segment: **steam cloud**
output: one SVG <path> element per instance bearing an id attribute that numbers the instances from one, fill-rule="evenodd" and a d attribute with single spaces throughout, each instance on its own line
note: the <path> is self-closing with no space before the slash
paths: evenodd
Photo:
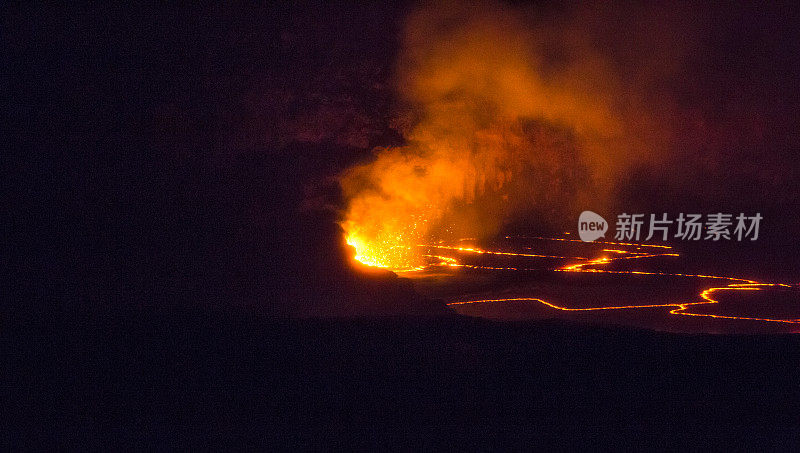
<path id="1" fill-rule="evenodd" d="M 409 15 L 403 38 L 404 46 L 397 64 L 395 83 L 400 102 L 396 122 L 408 145 L 376 150 L 375 161 L 348 169 L 340 179 L 348 204 L 342 225 L 361 262 L 395 268 L 412 267 L 423 263 L 414 246 L 429 240 L 457 237 L 485 237 L 496 233 L 503 224 L 534 213 L 542 224 L 566 218 L 588 206 L 599 210 L 610 204 L 615 182 L 631 167 L 645 161 L 654 161 L 667 145 L 669 135 L 659 117 L 670 104 L 661 101 L 662 112 L 656 112 L 644 102 L 654 82 L 653 75 L 611 60 L 601 49 L 603 30 L 593 30 L 591 19 L 613 11 L 579 9 L 561 14 L 559 20 L 537 20 L 544 12 L 517 10 L 494 3 L 442 3 L 424 7 Z M 677 67 L 678 55 L 656 54 Z M 658 66 L 659 77 L 670 74 L 671 67 Z M 633 59 L 654 53 L 632 51 Z M 680 52 L 674 45 L 669 52 Z"/>

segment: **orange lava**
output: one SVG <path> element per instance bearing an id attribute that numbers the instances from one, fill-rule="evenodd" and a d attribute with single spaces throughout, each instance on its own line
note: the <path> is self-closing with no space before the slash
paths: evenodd
<path id="1" fill-rule="evenodd" d="M 725 280 L 731 283 L 724 286 L 706 288 L 699 294 L 700 302 L 680 302 L 661 304 L 631 305 L 576 308 L 560 306 L 539 298 L 509 298 L 472 300 L 452 302 L 447 305 L 455 305 L 525 301 L 533 301 L 560 311 L 586 311 L 619 310 L 671 307 L 670 314 L 676 315 L 765 322 L 788 323 L 795 324 L 800 323 L 800 319 L 788 319 L 733 316 L 699 313 L 692 313 L 687 311 L 691 306 L 718 304 L 718 300 L 713 297 L 714 293 L 722 291 L 758 291 L 765 288 L 778 287 L 792 288 L 796 286 L 782 283 L 765 283 L 737 277 L 695 274 L 636 271 L 615 271 L 596 268 L 623 259 L 642 259 L 658 257 L 677 257 L 681 255 L 672 251 L 670 246 L 613 242 L 606 241 L 599 243 L 620 246 L 646 247 L 664 249 L 664 252 L 638 252 L 619 249 L 603 249 L 608 255 L 592 259 L 585 258 L 485 250 L 474 247 L 462 247 L 439 245 L 419 245 L 423 247 L 450 250 L 467 253 L 543 258 L 558 258 L 568 260 L 582 260 L 582 262 L 567 265 L 550 270 L 557 272 L 580 272 L 643 275 L 672 276 L 690 278 Z M 459 262 L 456 258 L 433 255 L 424 255 L 439 260 L 434 266 L 460 267 L 493 270 L 503 270 L 520 271 L 529 269 L 514 267 L 494 267 L 464 264 Z M 530 237 L 530 239 L 576 242 L 582 242 L 577 240 L 558 238 Z"/>

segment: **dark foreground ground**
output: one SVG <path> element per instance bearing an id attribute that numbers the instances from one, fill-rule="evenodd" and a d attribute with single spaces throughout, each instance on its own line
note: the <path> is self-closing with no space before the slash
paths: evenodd
<path id="1" fill-rule="evenodd" d="M 697 448 L 728 446 L 738 450 L 796 447 L 800 432 L 797 408 L 800 401 L 800 336 L 729 336 L 665 334 L 627 328 L 598 328 L 558 321 L 504 323 L 460 317 L 429 319 L 353 319 L 275 320 L 242 313 L 199 311 L 145 311 L 138 309 L 107 314 L 55 313 L 28 315 L 3 333 L 9 342 L 12 405 L 3 419 L 10 426 L 2 430 L 5 446 L 41 448 L 146 448 L 260 446 L 311 449 L 339 447 L 376 447 L 398 449 L 477 447 L 607 445 L 616 447 Z"/>

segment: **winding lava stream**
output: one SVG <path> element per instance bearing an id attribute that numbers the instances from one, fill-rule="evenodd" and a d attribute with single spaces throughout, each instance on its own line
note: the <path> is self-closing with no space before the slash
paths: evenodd
<path id="1" fill-rule="evenodd" d="M 642 305 L 632 305 L 573 308 L 557 305 L 542 299 L 530 297 L 468 300 L 448 303 L 448 305 L 456 305 L 528 301 L 539 303 L 559 311 L 583 311 L 630 310 L 660 307 L 672 307 L 670 314 L 677 315 L 779 323 L 800 324 L 800 318 L 794 319 L 768 318 L 723 315 L 689 312 L 689 307 L 713 304 L 719 304 L 719 300 L 714 297 L 717 293 L 737 291 L 758 291 L 769 288 L 781 287 L 798 289 L 798 285 L 760 282 L 734 277 L 709 275 L 625 270 L 607 270 L 598 268 L 619 260 L 640 259 L 669 256 L 681 256 L 674 252 L 671 246 L 603 241 L 595 241 L 594 244 L 601 244 L 618 247 L 634 247 L 647 250 L 647 252 L 625 250 L 620 248 L 607 248 L 602 250 L 613 256 L 593 259 L 540 254 L 485 250 L 473 246 L 465 247 L 436 244 L 421 244 L 420 247 L 464 253 L 522 257 L 523 258 L 552 258 L 581 261 L 577 263 L 555 268 L 549 270 L 555 272 L 584 273 L 601 273 L 666 276 L 720 280 L 730 282 L 725 285 L 706 288 L 699 295 L 700 301 Z M 424 256 L 439 261 L 426 267 L 445 266 L 492 270 L 507 270 L 515 271 L 535 270 L 516 267 L 497 267 L 463 264 L 453 257 L 434 255 Z M 583 242 L 575 239 L 537 237 L 521 238 L 554 241 Z"/>

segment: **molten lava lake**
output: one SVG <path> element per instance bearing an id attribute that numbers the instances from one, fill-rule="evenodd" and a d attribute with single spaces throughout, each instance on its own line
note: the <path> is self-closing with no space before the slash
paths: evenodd
<path id="1" fill-rule="evenodd" d="M 419 292 L 429 297 L 442 299 L 459 314 L 507 321 L 549 319 L 560 319 L 597 324 L 620 325 L 676 332 L 703 333 L 800 333 L 800 286 L 795 282 L 756 280 L 748 276 L 717 273 L 670 245 L 616 242 L 612 240 L 584 243 L 566 234 L 562 237 L 508 236 L 484 245 L 472 239 L 421 245 L 428 265 L 421 269 L 397 272 L 400 276 L 411 279 Z"/>

